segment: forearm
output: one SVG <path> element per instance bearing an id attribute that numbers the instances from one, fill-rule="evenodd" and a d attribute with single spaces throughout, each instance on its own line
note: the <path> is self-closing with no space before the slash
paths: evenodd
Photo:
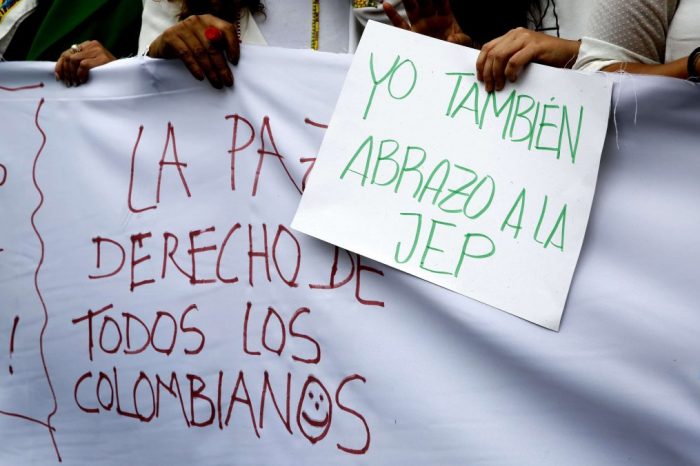
<path id="1" fill-rule="evenodd" d="M 664 64 L 625 63 L 621 62 L 612 64 L 602 68 L 602 71 L 612 72 L 623 71 L 634 74 L 656 75 L 674 77 L 684 79 L 688 78 L 687 64 L 688 60 L 686 57 Z"/>

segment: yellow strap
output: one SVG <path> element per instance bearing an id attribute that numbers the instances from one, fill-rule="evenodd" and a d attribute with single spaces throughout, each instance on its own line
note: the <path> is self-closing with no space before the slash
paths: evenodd
<path id="1" fill-rule="evenodd" d="M 319 50 L 320 22 L 320 0 L 312 0 L 312 16 L 311 39 L 311 49 L 315 50 Z M 377 7 L 377 0 L 353 0 L 353 8 Z"/>
<path id="2" fill-rule="evenodd" d="M 319 50 L 319 43 L 320 21 L 320 0 L 312 0 L 312 17 L 311 40 L 311 49 L 315 50 Z"/>

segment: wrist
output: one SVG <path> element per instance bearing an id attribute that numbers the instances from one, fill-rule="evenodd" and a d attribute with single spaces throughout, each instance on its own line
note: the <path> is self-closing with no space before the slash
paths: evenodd
<path id="1" fill-rule="evenodd" d="M 563 67 L 568 68 L 572 68 L 574 64 L 577 60 L 581 44 L 581 39 L 577 40 L 567 40 L 568 59 L 566 63 L 565 63 Z"/>
<path id="2" fill-rule="evenodd" d="M 547 60 L 545 54 L 544 64 L 546 64 L 562 68 L 571 68 L 576 61 L 580 46 L 580 41 L 564 39 L 553 37 L 550 39 L 552 43 L 547 45 L 547 49 L 555 52 L 551 60 Z"/>

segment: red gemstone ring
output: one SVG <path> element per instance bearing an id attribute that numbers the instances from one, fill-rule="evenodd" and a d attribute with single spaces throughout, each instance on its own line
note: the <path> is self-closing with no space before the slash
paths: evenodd
<path id="1" fill-rule="evenodd" d="M 213 26 L 210 26 L 205 29 L 204 34 L 206 38 L 212 45 L 216 46 L 221 44 L 223 37 L 223 33 L 217 28 Z"/>

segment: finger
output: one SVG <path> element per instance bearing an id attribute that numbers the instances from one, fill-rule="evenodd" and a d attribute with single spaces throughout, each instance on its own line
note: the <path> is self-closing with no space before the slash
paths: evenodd
<path id="1" fill-rule="evenodd" d="M 488 58 L 488 54 L 492 48 L 494 41 L 490 41 L 484 45 L 481 49 L 478 57 L 476 62 L 477 78 L 480 81 L 484 81 L 484 71 L 486 62 Z"/>
<path id="2" fill-rule="evenodd" d="M 218 47 L 224 44 L 213 43 L 205 36 L 206 28 L 197 30 L 197 35 L 200 42 L 205 45 L 213 71 L 218 76 L 218 81 L 230 88 L 233 84 L 233 76 L 224 56 L 224 51 Z"/>
<path id="3" fill-rule="evenodd" d="M 62 70 L 61 74 L 62 76 L 62 80 L 67 86 L 71 86 L 70 77 L 70 72 L 69 55 L 65 55 L 62 64 Z"/>
<path id="4" fill-rule="evenodd" d="M 87 81 L 90 70 L 99 66 L 101 66 L 114 60 L 114 57 L 110 54 L 98 44 L 90 49 L 86 55 L 86 57 L 81 60 L 75 75 L 78 83 L 82 84 Z"/>
<path id="5" fill-rule="evenodd" d="M 80 59 L 79 56 L 82 55 L 82 52 L 75 53 L 71 51 L 69 51 L 65 58 L 63 69 L 63 79 L 66 85 L 70 86 L 77 85 L 74 75 L 74 70 L 79 64 Z"/>
<path id="6" fill-rule="evenodd" d="M 65 68 L 67 71 L 66 75 L 69 85 L 79 85 L 85 82 L 85 78 L 80 78 L 78 70 L 83 60 L 92 58 L 99 52 L 99 48 L 94 46 L 95 44 L 100 45 L 96 41 L 88 40 L 80 43 L 77 47 L 77 52 L 73 52 L 73 46 L 70 50 L 66 51 L 66 59 L 67 67 Z"/>
<path id="7" fill-rule="evenodd" d="M 61 55 L 56 65 L 56 75 L 59 80 L 63 81 L 65 85 L 70 85 L 70 82 L 68 80 L 69 75 L 68 71 L 69 71 L 68 59 L 72 53 L 71 50 L 65 50 Z"/>
<path id="8" fill-rule="evenodd" d="M 536 53 L 535 48 L 531 47 L 525 47 L 513 55 L 508 62 L 505 69 L 505 77 L 511 82 L 515 82 L 523 69 L 527 65 L 534 60 Z"/>
<path id="9" fill-rule="evenodd" d="M 101 57 L 90 58 L 82 60 L 81 61 L 76 72 L 76 76 L 79 83 L 83 83 L 87 82 L 89 75 L 89 71 L 94 68 L 102 65 L 108 62 L 110 60 L 106 60 L 106 57 L 100 56 Z"/>
<path id="10" fill-rule="evenodd" d="M 91 58 L 90 51 L 82 51 L 77 53 L 71 54 L 68 58 L 68 79 L 71 85 L 77 85 L 81 84 L 81 80 L 78 77 L 78 69 L 82 60 L 89 58 Z"/>
<path id="11" fill-rule="evenodd" d="M 67 74 L 67 78 L 70 86 L 76 86 L 80 84 L 77 78 L 77 69 L 80 63 L 80 59 L 76 60 L 74 57 L 70 57 L 67 61 L 68 61 Z"/>
<path id="12" fill-rule="evenodd" d="M 491 72 L 493 76 L 493 83 L 494 89 L 498 91 L 502 90 L 505 85 L 505 69 L 510 58 L 522 48 L 524 47 L 524 44 L 518 40 L 516 40 L 511 36 L 505 36 L 504 40 L 500 41 L 498 46 L 492 50 L 492 67 Z"/>
<path id="13" fill-rule="evenodd" d="M 510 55 L 509 51 L 495 50 L 491 61 L 492 65 L 491 70 L 493 85 L 493 90 L 500 90 L 504 87 L 505 83 L 505 76 L 504 74 L 508 59 Z"/>
<path id="14" fill-rule="evenodd" d="M 236 65 L 238 64 L 240 57 L 240 40 L 238 35 L 237 26 L 233 25 L 229 25 L 229 27 L 222 29 L 226 38 L 227 50 L 227 57 L 231 64 Z"/>
<path id="15" fill-rule="evenodd" d="M 238 34 L 237 26 L 233 24 L 210 15 L 205 15 L 211 18 L 211 25 L 218 28 L 224 35 L 226 46 L 226 52 L 228 59 L 233 65 L 237 65 L 240 57 L 240 40 Z"/>
<path id="16" fill-rule="evenodd" d="M 233 84 L 233 76 L 223 52 L 210 45 L 209 51 L 210 55 L 209 57 L 214 69 L 218 76 L 221 83 L 230 88 Z"/>
<path id="17" fill-rule="evenodd" d="M 404 0 L 403 3 L 409 20 L 411 24 L 414 24 L 420 20 L 421 16 L 419 8 L 416 0 Z"/>
<path id="18" fill-rule="evenodd" d="M 205 75 L 203 70 L 194 58 L 192 52 L 184 41 L 176 34 L 168 34 L 167 39 L 166 46 L 168 50 L 166 50 L 166 56 L 170 56 L 171 53 L 182 61 L 190 72 L 197 80 L 201 81 L 205 79 Z"/>
<path id="19" fill-rule="evenodd" d="M 216 88 L 221 88 L 222 85 L 217 73 L 214 68 L 209 56 L 208 47 L 208 43 L 202 43 L 197 35 L 190 29 L 184 29 L 178 32 L 178 36 L 187 46 L 193 59 L 199 66 L 211 84 Z M 195 25 L 192 29 L 200 27 L 202 25 Z"/>
<path id="20" fill-rule="evenodd" d="M 482 80 L 484 83 L 485 88 L 487 92 L 493 92 L 493 75 L 492 71 L 493 65 L 493 58 L 491 54 L 493 52 L 487 52 L 486 61 L 485 59 L 482 75 Z"/>
<path id="21" fill-rule="evenodd" d="M 54 69 L 56 79 L 58 80 L 62 80 L 63 74 L 63 61 L 65 60 L 64 56 L 65 52 L 59 56 Z"/>
<path id="22" fill-rule="evenodd" d="M 393 26 L 401 28 L 406 30 L 410 30 L 410 25 L 404 20 L 393 6 L 387 2 L 383 2 L 383 8 L 385 13 L 389 19 Z"/>

